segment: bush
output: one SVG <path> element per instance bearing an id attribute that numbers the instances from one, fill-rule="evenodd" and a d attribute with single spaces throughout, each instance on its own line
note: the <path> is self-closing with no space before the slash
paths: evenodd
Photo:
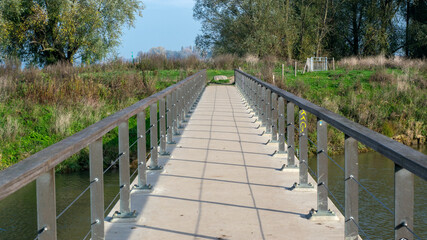
<path id="1" fill-rule="evenodd" d="M 385 85 L 392 84 L 397 81 L 396 80 L 395 76 L 392 74 L 387 73 L 385 70 L 381 69 L 382 70 L 378 70 L 371 75 L 369 79 L 370 82 L 377 83 L 384 86 Z"/>

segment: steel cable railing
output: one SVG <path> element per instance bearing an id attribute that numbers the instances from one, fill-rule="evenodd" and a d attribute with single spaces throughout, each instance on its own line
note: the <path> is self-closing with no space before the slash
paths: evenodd
<path id="1" fill-rule="evenodd" d="M 333 113 L 308 101 L 276 87 L 248 74 L 236 69 L 235 71 L 236 81 L 236 85 L 239 89 L 241 94 L 246 100 L 247 109 L 252 106 L 256 106 L 255 111 L 261 117 L 265 112 L 265 106 L 260 106 L 265 100 L 270 98 L 270 92 L 274 93 L 279 99 L 279 103 L 274 103 L 279 105 L 282 100 L 282 109 L 284 100 L 291 109 L 296 105 L 301 109 L 308 113 L 315 115 L 321 121 L 325 121 L 346 135 L 345 144 L 346 157 L 345 161 L 346 169 L 331 157 L 308 137 L 308 141 L 316 147 L 318 156 L 322 153 L 342 171 L 346 173 L 346 177 L 350 174 L 355 174 L 355 183 L 349 183 L 348 178 L 343 180 L 350 191 L 345 193 L 351 207 L 346 209 L 350 215 L 355 214 L 359 211 L 357 206 L 352 206 L 355 200 L 357 205 L 357 199 L 359 194 L 357 188 L 360 187 L 380 204 L 397 219 L 402 222 L 395 229 L 395 235 L 397 239 L 403 239 L 407 238 L 412 234 L 415 238 L 420 239 L 418 235 L 412 230 L 413 223 L 405 220 L 413 218 L 413 205 L 414 186 L 413 173 L 427 181 L 426 163 L 427 159 L 425 155 L 384 136 L 355 123 L 343 117 Z M 364 144 L 382 154 L 393 161 L 395 166 L 395 197 L 394 195 L 395 208 L 393 212 L 384 203 L 357 180 L 358 172 L 357 146 L 358 142 Z M 346 236 L 354 236 L 358 229 L 368 238 L 360 227 L 355 219 L 351 219 L 356 225 L 355 227 L 346 225 Z M 308 171 L 319 179 L 319 176 L 304 162 L 307 166 L 300 175 L 300 177 L 306 175 L 305 171 Z M 321 139 L 319 139 L 324 147 L 326 138 L 324 126 L 322 127 Z M 288 148 L 296 151 L 298 156 L 298 150 L 293 146 L 288 146 Z M 283 137 L 285 131 L 282 129 L 278 134 Z M 322 164 L 326 164 L 323 155 L 320 159 Z M 325 171 L 324 166 L 318 169 L 319 173 Z M 287 112 L 288 114 L 294 115 L 293 108 Z M 304 145 L 304 158 L 308 151 Z M 285 151 L 281 147 L 279 144 L 279 151 Z M 290 142 L 293 142 L 293 137 L 291 136 Z M 399 229 L 405 228 L 404 232 Z M 293 117 L 289 118 L 291 123 Z M 267 88 L 268 92 L 264 94 Z M 279 142 L 281 145 L 285 142 Z M 323 126 L 321 122 L 319 126 Z M 332 192 L 328 192 L 333 196 Z M 408 202 L 412 204 L 408 206 Z M 322 198 L 321 201 L 326 200 Z"/>

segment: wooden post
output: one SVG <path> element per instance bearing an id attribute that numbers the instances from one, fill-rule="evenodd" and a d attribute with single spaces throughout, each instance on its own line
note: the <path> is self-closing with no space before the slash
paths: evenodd
<path id="1" fill-rule="evenodd" d="M 282 83 L 284 80 L 284 64 L 282 64 Z"/>
<path id="2" fill-rule="evenodd" d="M 297 61 L 295 61 L 295 78 L 297 75 Z"/>
<path id="3" fill-rule="evenodd" d="M 335 62 L 333 57 L 332 62 L 334 72 L 335 70 Z"/>

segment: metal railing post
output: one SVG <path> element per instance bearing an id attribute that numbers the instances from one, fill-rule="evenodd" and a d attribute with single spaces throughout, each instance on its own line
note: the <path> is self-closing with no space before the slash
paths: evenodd
<path id="1" fill-rule="evenodd" d="M 38 233 L 39 231 L 38 240 L 53 240 L 57 239 L 56 216 L 56 205 L 55 182 L 55 170 L 56 169 L 52 168 L 45 173 L 39 176 L 36 181 L 37 201 L 37 211 Z"/>
<path id="2" fill-rule="evenodd" d="M 272 120 L 271 111 L 272 113 L 271 106 L 271 90 L 267 88 L 265 94 L 266 92 L 265 100 L 266 100 L 265 104 L 266 112 L 265 110 L 266 128 L 266 133 L 270 134 L 271 132 L 272 134 Z"/>
<path id="3" fill-rule="evenodd" d="M 181 119 L 180 123 L 184 123 L 180 125 L 180 127 L 182 130 L 185 126 L 186 118 L 186 97 L 187 93 L 186 88 L 185 86 L 181 88 L 181 97 L 180 101 L 181 105 Z"/>
<path id="4" fill-rule="evenodd" d="M 149 191 L 153 188 L 152 187 L 149 183 L 148 185 L 147 176 L 147 161 L 146 140 L 147 142 L 146 133 L 146 127 L 145 112 L 145 108 L 144 110 L 137 114 L 137 134 L 139 138 L 138 139 L 137 145 L 138 169 L 138 183 L 135 187 L 136 190 L 141 191 Z"/>
<path id="5" fill-rule="evenodd" d="M 318 208 L 317 209 L 318 213 L 328 212 L 328 194 L 327 190 L 323 185 L 328 186 L 328 160 L 326 156 L 323 152 L 327 153 L 327 122 L 318 119 L 317 124 L 317 171 L 318 177 L 317 181 L 318 185 L 317 190 L 317 204 Z"/>
<path id="6" fill-rule="evenodd" d="M 261 89 L 261 116 L 262 126 L 265 127 L 267 126 L 266 117 L 266 102 L 267 104 L 266 97 L 266 88 L 262 86 Z"/>
<path id="7" fill-rule="evenodd" d="M 294 105 L 292 102 L 288 102 L 287 105 L 287 144 L 288 162 L 287 166 L 295 166 L 295 140 L 294 121 Z"/>
<path id="8" fill-rule="evenodd" d="M 167 120 L 167 144 L 174 144 L 173 139 L 173 126 L 174 116 L 174 112 L 173 107 L 174 109 L 173 102 L 173 93 L 167 95 L 167 108 L 166 112 Z"/>
<path id="9" fill-rule="evenodd" d="M 170 155 L 168 154 L 170 153 L 166 152 L 166 118 L 165 105 L 166 103 L 164 98 L 163 98 L 159 100 L 159 119 L 160 127 L 159 125 L 160 131 L 160 155 Z"/>
<path id="10" fill-rule="evenodd" d="M 178 89 L 171 94 L 173 94 L 172 97 L 173 104 L 172 107 L 173 128 L 173 134 L 175 135 L 179 135 L 178 126 Z"/>
<path id="11" fill-rule="evenodd" d="M 272 123 L 271 128 L 272 126 L 272 139 L 271 137 L 272 142 L 277 142 L 278 138 L 277 139 L 278 127 L 278 112 L 277 95 L 276 93 L 272 93 L 271 115 Z M 282 104 L 283 106 L 283 103 Z"/>
<path id="12" fill-rule="evenodd" d="M 178 89 L 179 93 L 178 98 L 178 118 L 178 127 L 179 129 L 183 129 L 184 128 L 183 124 L 185 119 L 184 100 L 184 96 L 185 92 L 183 88 L 179 88 L 181 89 Z"/>
<path id="13" fill-rule="evenodd" d="M 150 106 L 150 133 L 151 153 L 151 157 L 150 166 L 147 168 L 150 170 L 160 170 L 164 168 L 158 164 L 158 136 L 157 138 L 158 133 L 157 114 L 157 103 L 158 102 L 154 103 Z"/>
<path id="14" fill-rule="evenodd" d="M 345 138 L 345 240 L 355 240 L 359 239 L 358 224 L 358 207 L 359 191 L 357 182 L 353 179 L 358 180 L 358 143 L 355 139 L 350 137 L 346 135 Z"/>
<path id="15" fill-rule="evenodd" d="M 300 161 L 299 168 L 299 183 L 294 186 L 297 188 L 313 188 L 312 184 L 308 182 L 308 142 L 307 119 L 307 114 L 305 110 L 301 109 L 299 112 L 299 163 Z"/>
<path id="16" fill-rule="evenodd" d="M 394 183 L 395 185 L 395 240 L 406 239 L 410 240 L 415 239 L 413 235 L 409 230 L 409 229 L 413 230 L 413 222 L 414 192 L 414 177 L 412 173 L 407 170 L 396 164 L 395 165 Z"/>
<path id="17" fill-rule="evenodd" d="M 286 153 L 285 148 L 285 111 L 284 113 L 285 107 L 285 101 L 283 97 L 279 97 L 278 105 L 279 121 L 278 125 L 279 129 L 279 137 L 278 152 L 279 154 L 283 154 Z M 289 163 L 289 157 L 288 159 L 288 165 Z"/>
<path id="18" fill-rule="evenodd" d="M 113 214 L 113 218 L 136 218 L 136 212 L 131 212 L 130 207 L 130 179 L 129 148 L 129 125 L 127 120 L 119 125 L 119 153 L 120 157 L 119 161 L 120 195 L 120 211 Z"/>
<path id="19" fill-rule="evenodd" d="M 330 220 L 338 220 L 334 212 L 330 211 L 328 208 L 328 193 L 327 189 L 328 185 L 328 160 L 326 155 L 327 151 L 327 123 L 321 119 L 317 119 L 317 176 L 318 174 L 317 183 L 317 211 L 312 212 L 312 216 L 315 216 Z"/>
<path id="20" fill-rule="evenodd" d="M 102 137 L 89 145 L 89 153 L 90 175 L 90 179 L 91 183 L 90 188 L 91 215 L 91 239 L 96 240 L 104 240 L 104 192 L 103 169 L 103 152 Z"/>
<path id="21" fill-rule="evenodd" d="M 260 122 L 262 119 L 262 89 L 261 85 L 257 84 L 257 117 Z"/>

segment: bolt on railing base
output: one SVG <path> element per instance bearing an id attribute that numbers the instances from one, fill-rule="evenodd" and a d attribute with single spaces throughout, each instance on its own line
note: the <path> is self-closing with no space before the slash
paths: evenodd
<path id="1" fill-rule="evenodd" d="M 289 172 L 299 172 L 299 167 L 296 165 L 291 165 L 283 164 L 281 168 L 280 167 L 280 171 Z"/>
<path id="2" fill-rule="evenodd" d="M 301 192 L 308 191 L 316 191 L 316 190 L 312 184 L 311 183 L 305 184 L 294 183 L 294 185 L 292 187 L 292 191 L 303 191 Z"/>
<path id="3" fill-rule="evenodd" d="M 163 170 L 163 166 L 158 165 L 153 167 L 149 166 L 148 165 L 147 170 L 154 171 L 162 171 Z"/>
<path id="4" fill-rule="evenodd" d="M 138 213 L 137 213 L 135 209 L 134 211 L 125 213 L 120 213 L 122 212 L 117 211 L 113 214 L 110 220 L 110 222 L 133 222 L 137 220 Z"/>
<path id="5" fill-rule="evenodd" d="M 308 219 L 312 221 L 339 221 L 339 219 L 337 215 L 332 211 L 330 209 L 327 211 L 322 211 L 311 209 L 308 215 Z"/>
<path id="6" fill-rule="evenodd" d="M 165 152 L 167 151 L 163 152 L 160 152 L 159 155 L 162 156 L 170 156 L 170 152 Z"/>
<path id="7" fill-rule="evenodd" d="M 148 184 L 141 186 L 135 185 L 135 187 L 133 189 L 134 192 L 139 193 L 149 193 L 153 191 L 153 186 L 149 184 L 147 185 Z"/>

